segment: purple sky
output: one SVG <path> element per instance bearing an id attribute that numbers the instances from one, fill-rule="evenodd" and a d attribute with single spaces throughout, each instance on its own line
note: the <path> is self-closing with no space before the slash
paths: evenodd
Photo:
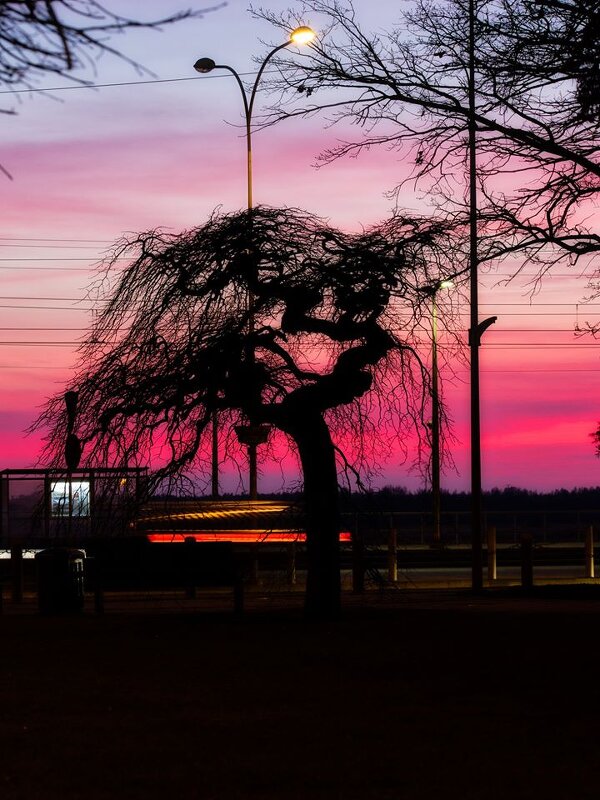
<path id="1" fill-rule="evenodd" d="M 200 224 L 216 206 L 235 211 L 245 202 L 245 168 L 239 90 L 230 76 L 196 76 L 191 66 L 198 57 L 210 56 L 243 72 L 253 70 L 252 56 L 264 54 L 280 37 L 248 14 L 245 3 L 231 0 L 227 7 L 200 20 L 166 29 L 163 33 L 141 32 L 121 37 L 117 44 L 163 79 L 192 78 L 187 81 L 57 91 L 51 98 L 39 94 L 2 97 L 3 106 L 15 106 L 18 116 L 1 118 L 0 159 L 15 177 L 13 183 L 3 179 L 4 209 L 1 231 L 2 321 L 0 336 L 0 466 L 9 467 L 33 466 L 38 456 L 38 439 L 22 435 L 47 396 L 61 390 L 75 361 L 75 344 L 89 322 L 89 305 L 78 304 L 102 250 L 123 233 L 162 225 L 176 230 Z M 597 318 L 600 305 L 584 307 L 585 279 L 555 277 L 531 300 L 524 279 L 502 287 L 506 264 L 481 280 L 481 316 L 499 315 L 481 351 L 484 487 L 513 485 L 538 489 L 598 485 L 599 471 L 589 435 L 598 419 L 599 344 L 573 336 L 574 324 Z M 355 129 L 325 128 L 321 119 L 291 121 L 254 134 L 256 203 L 299 206 L 330 218 L 333 223 L 351 229 L 383 220 L 392 206 L 385 194 L 407 170 L 402 154 L 380 150 L 318 170 L 312 168 L 317 153 L 337 139 L 359 135 Z M 455 379 L 445 385 L 446 398 L 458 440 L 452 451 L 459 472 L 448 470 L 442 485 L 455 489 L 468 487 L 468 373 L 459 365 Z M 374 4 L 360 1 L 355 4 L 368 29 L 393 20 L 398 4 L 387 0 Z M 394 457 L 383 468 L 379 483 L 421 487 L 421 479 Z M 135 82 L 141 78 L 124 64 L 105 58 L 98 66 L 97 83 Z M 282 488 L 280 467 L 266 463 L 261 488 Z M 181 7 L 175 0 L 155 0 L 151 13 L 158 15 Z M 423 209 L 423 200 L 405 192 L 404 206 Z M 139 13 L 139 2 L 118 2 L 118 11 Z M 42 328 L 38 331 L 10 331 L 11 327 Z M 270 3 L 271 8 L 284 8 L 288 3 Z M 69 85 L 48 80 L 46 86 Z M 305 21 L 318 29 L 317 18 Z"/>

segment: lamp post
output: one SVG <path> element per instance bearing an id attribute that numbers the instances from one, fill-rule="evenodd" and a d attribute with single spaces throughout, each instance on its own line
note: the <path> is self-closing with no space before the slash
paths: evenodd
<path id="1" fill-rule="evenodd" d="M 252 117 L 257 90 L 267 64 L 276 53 L 292 44 L 299 45 L 309 44 L 315 37 L 315 32 L 307 26 L 300 26 L 291 32 L 288 40 L 272 49 L 262 61 L 251 89 L 248 93 L 238 72 L 229 65 L 216 63 L 213 59 L 204 57 L 196 61 L 193 69 L 202 74 L 207 74 L 216 69 L 226 70 L 234 76 L 241 93 L 245 117 L 245 126 L 247 177 L 247 207 L 250 212 L 253 207 L 252 129 Z M 257 447 L 266 441 L 269 432 L 266 425 L 237 425 L 236 430 L 240 443 L 247 445 L 249 458 L 249 498 L 257 499 Z M 216 441 L 217 419 L 215 414 L 213 420 L 212 467 L 212 494 L 216 497 L 218 493 L 218 450 Z M 254 325 L 252 313 L 250 310 L 249 319 L 249 333 L 252 334 Z M 249 295 L 249 309 L 253 305 Z"/>
<path id="2" fill-rule="evenodd" d="M 437 544 L 441 542 L 441 503 L 440 480 L 441 467 L 440 448 L 440 416 L 438 355 L 437 351 L 438 339 L 437 293 L 442 289 L 450 289 L 454 287 L 454 283 L 450 280 L 441 280 L 421 289 L 424 294 L 431 298 L 431 334 L 432 338 L 431 359 L 431 425 L 430 429 L 431 435 L 431 477 L 432 499 L 433 533 L 433 542 Z"/>
<path id="3" fill-rule="evenodd" d="M 471 405 L 470 409 L 471 429 L 471 501 L 472 589 L 476 592 L 481 591 L 483 584 L 483 561 L 482 544 L 483 522 L 481 452 L 480 387 L 479 350 L 482 336 L 486 329 L 498 319 L 495 315 L 480 322 L 478 304 L 478 227 L 477 158 L 477 135 L 475 71 L 476 0 L 469 0 L 468 63 L 468 158 L 469 190 L 469 231 L 470 251 L 469 258 L 470 280 L 470 327 L 469 332 Z"/>

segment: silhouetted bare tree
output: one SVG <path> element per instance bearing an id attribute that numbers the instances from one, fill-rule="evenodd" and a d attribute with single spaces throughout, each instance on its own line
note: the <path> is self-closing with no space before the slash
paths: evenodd
<path id="1" fill-rule="evenodd" d="M 127 57 L 123 51 L 111 44 L 110 37 L 135 28 L 157 29 L 164 25 L 202 15 L 211 9 L 181 11 L 162 18 L 145 20 L 125 16 L 96 0 L 18 0 L 0 3 L 0 84 L 15 88 L 33 88 L 41 77 L 52 74 L 85 83 L 72 74 L 73 70 L 87 66 L 94 66 L 96 58 L 104 53 L 114 55 L 140 70 L 145 68 Z"/>
<path id="2" fill-rule="evenodd" d="M 167 24 L 201 16 L 223 4 L 197 11 L 186 10 L 158 19 L 143 20 L 127 17 L 94 0 L 17 0 L 0 3 L 0 85 L 13 90 L 34 89 L 43 76 L 60 76 L 85 86 L 89 81 L 75 74 L 77 70 L 87 67 L 95 68 L 96 60 L 106 54 L 118 57 L 140 72 L 153 74 L 109 42 L 112 36 L 134 28 L 158 29 Z M 0 107 L 0 113 L 15 114 L 14 110 L 3 103 Z M 0 170 L 9 178 L 13 177 L 0 163 Z"/>
<path id="3" fill-rule="evenodd" d="M 249 212 L 213 217 L 203 226 L 177 235 L 153 230 L 118 243 L 107 263 L 97 320 L 82 348 L 80 368 L 71 384 L 79 391 L 78 433 L 88 463 L 128 464 L 145 458 L 158 445 L 166 449 L 166 463 L 156 472 L 156 482 L 191 469 L 208 449 L 209 421 L 216 410 L 223 425 L 244 421 L 275 426 L 295 444 L 303 472 L 308 554 L 307 612 L 318 615 L 335 613 L 339 603 L 339 528 L 335 436 L 338 442 L 350 437 L 359 441 L 375 429 L 380 438 L 403 432 L 410 424 L 422 429 L 427 390 L 427 376 L 413 348 L 413 330 L 427 304 L 418 287 L 448 272 L 453 246 L 449 233 L 436 222 L 398 216 L 380 226 L 355 235 L 340 232 L 304 211 L 262 208 Z M 62 393 L 50 401 L 35 427 L 50 427 L 46 457 L 60 464 L 68 423 Z M 120 267 L 124 258 L 132 259 L 128 267 Z"/>
<path id="4" fill-rule="evenodd" d="M 537 265 L 541 277 L 558 259 L 572 263 L 600 253 L 600 237 L 587 218 L 600 189 L 600 117 L 598 109 L 600 62 L 600 0 L 474 0 L 476 115 L 480 188 L 480 257 L 483 262 L 519 252 Z M 274 78 L 272 85 L 282 93 L 282 105 L 274 111 L 274 118 L 325 111 L 333 121 L 350 120 L 360 129 L 360 135 L 321 154 L 324 162 L 380 143 L 402 151 L 414 167 L 410 180 L 418 179 L 445 212 L 455 216 L 466 212 L 464 187 L 466 136 L 468 120 L 469 0 L 450 0 L 440 3 L 417 0 L 391 30 L 371 34 L 365 32 L 350 1 L 308 0 L 285 15 L 258 10 L 257 14 L 286 30 L 299 17 L 326 21 L 322 37 L 299 59 L 280 58 L 280 78 Z"/>

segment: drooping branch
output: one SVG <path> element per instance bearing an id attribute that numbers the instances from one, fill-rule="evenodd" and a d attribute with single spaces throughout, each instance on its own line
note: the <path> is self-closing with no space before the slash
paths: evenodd
<path id="1" fill-rule="evenodd" d="M 287 429 L 292 415 L 305 411 L 320 415 L 343 408 L 347 427 L 361 410 L 361 399 L 378 389 L 382 366 L 398 350 L 412 351 L 411 326 L 419 323 L 422 299 L 418 289 L 442 269 L 446 276 L 463 268 L 460 250 L 452 260 L 452 231 L 435 221 L 400 216 L 360 235 L 338 232 L 319 219 L 299 210 L 258 208 L 249 213 L 211 217 L 203 227 L 176 235 L 154 230 L 116 244 L 88 296 L 98 302 L 98 316 L 81 350 L 80 365 L 71 383 L 79 391 L 79 433 L 87 458 L 106 463 L 143 458 L 168 442 L 167 472 L 190 466 L 200 450 L 213 412 L 226 413 L 232 421 L 245 418 Z M 61 459 L 65 420 L 60 396 L 51 400 L 36 427 L 51 426 L 46 458 Z"/>

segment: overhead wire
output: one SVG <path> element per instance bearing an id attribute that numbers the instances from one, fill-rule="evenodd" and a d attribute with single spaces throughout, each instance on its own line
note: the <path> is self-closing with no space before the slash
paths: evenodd
<path id="1" fill-rule="evenodd" d="M 67 86 L 49 87 L 35 87 L 23 89 L 0 90 L 0 95 L 12 95 L 44 93 L 67 91 L 99 89 L 104 88 L 111 88 L 125 86 L 136 86 L 171 83 L 210 80 L 228 78 L 232 77 L 226 73 L 220 73 L 213 75 L 194 76 L 178 77 L 180 78 L 149 79 L 134 81 L 116 81 L 104 83 L 85 83 Z M 256 76 L 257 72 L 239 72 L 240 77 L 252 77 Z"/>

